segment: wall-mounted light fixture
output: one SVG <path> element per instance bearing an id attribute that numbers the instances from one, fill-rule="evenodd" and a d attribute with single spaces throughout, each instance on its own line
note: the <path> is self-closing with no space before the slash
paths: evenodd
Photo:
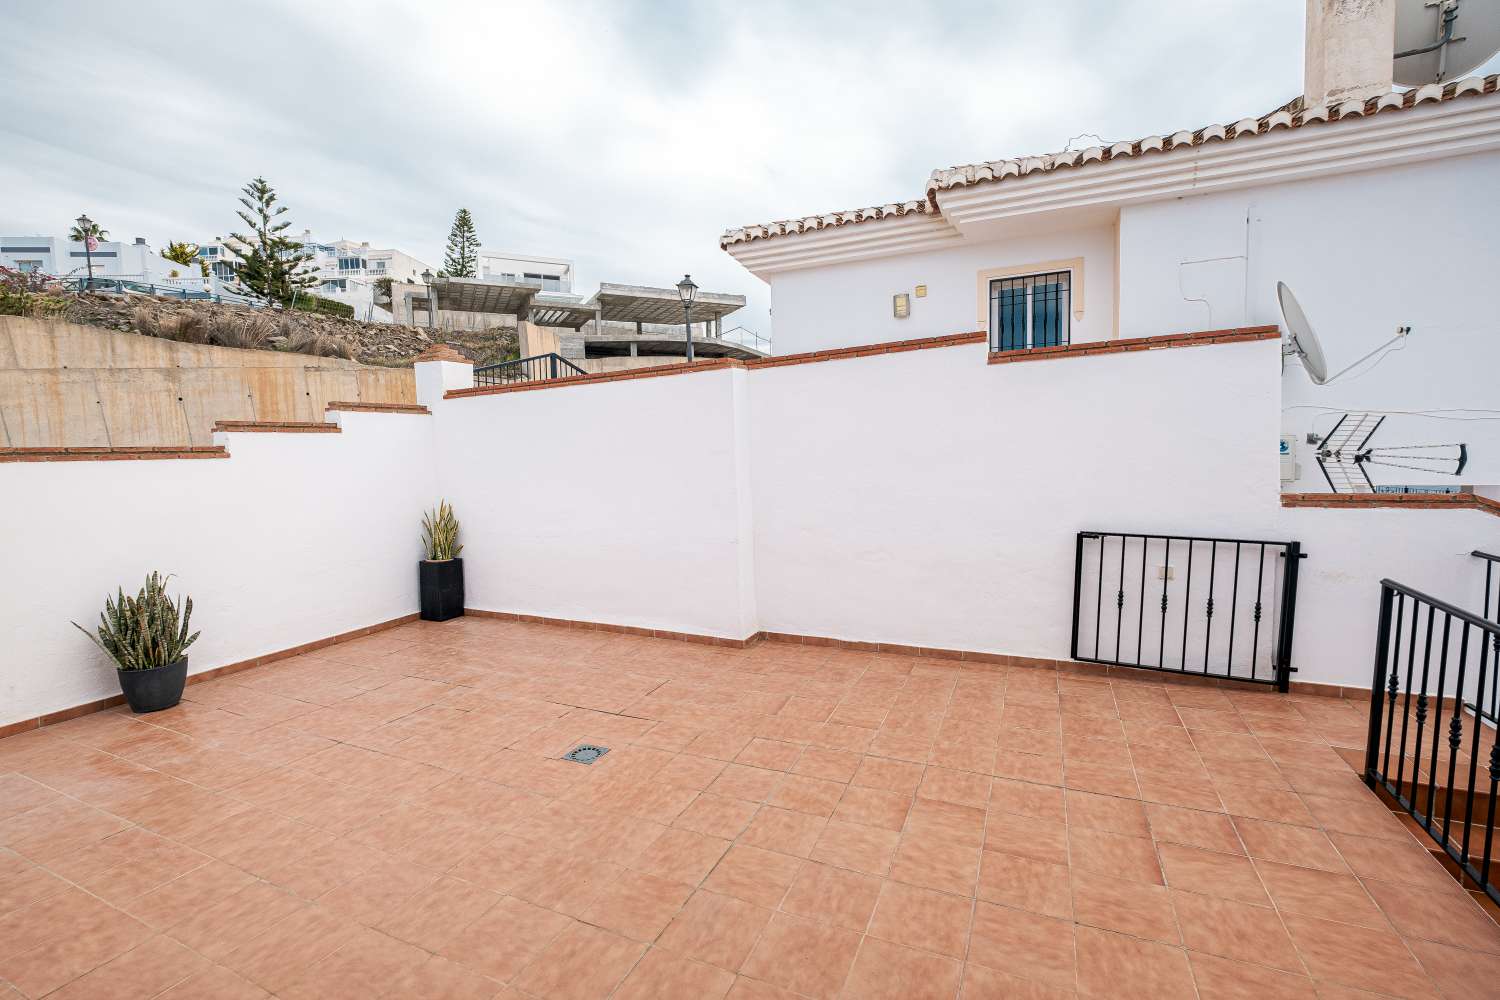
<path id="1" fill-rule="evenodd" d="M 896 319 L 904 319 L 909 317 L 911 305 L 909 293 L 898 293 L 893 296 L 893 314 Z"/>

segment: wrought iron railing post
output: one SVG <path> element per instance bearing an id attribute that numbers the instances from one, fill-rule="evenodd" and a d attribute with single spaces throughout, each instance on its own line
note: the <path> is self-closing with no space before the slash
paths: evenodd
<path id="1" fill-rule="evenodd" d="M 1382 584 L 1370 705 L 1364 778 L 1367 784 L 1374 789 L 1378 782 L 1381 721 L 1389 661 L 1389 645 L 1394 591 Z"/>
<path id="2" fill-rule="evenodd" d="M 1292 668 L 1291 660 L 1293 644 L 1299 564 L 1302 557 L 1300 542 L 1291 540 L 1285 549 L 1286 564 L 1283 577 L 1283 590 L 1281 610 L 1278 623 L 1278 651 L 1276 685 L 1278 691 L 1285 693 L 1289 691 Z"/>
<path id="3" fill-rule="evenodd" d="M 1080 607 L 1081 599 L 1081 575 L 1082 569 L 1084 532 L 1077 532 L 1075 542 L 1075 564 L 1073 602 L 1072 607 L 1071 659 L 1078 660 L 1078 644 Z"/>

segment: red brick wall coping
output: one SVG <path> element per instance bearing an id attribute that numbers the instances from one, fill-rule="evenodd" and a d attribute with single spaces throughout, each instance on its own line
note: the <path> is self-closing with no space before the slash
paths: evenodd
<path id="1" fill-rule="evenodd" d="M 324 411 L 399 413 L 403 414 L 430 415 L 430 409 L 420 404 L 396 403 L 379 403 L 348 401 L 335 401 L 326 404 Z"/>
<path id="2" fill-rule="evenodd" d="M 420 614 L 412 613 L 404 616 L 230 664 L 191 674 L 187 677 L 187 684 L 192 685 L 336 644 L 370 635 L 418 619 Z M 66 721 L 123 704 L 124 695 L 115 695 L 106 698 L 12 723 L 0 725 L 0 738 Z"/>
<path id="3" fill-rule="evenodd" d="M 717 370 L 726 368 L 761 369 L 875 356 L 912 351 L 985 343 L 987 335 L 981 331 L 880 343 L 744 361 L 725 358 L 696 362 L 692 365 L 674 364 L 524 383 L 513 385 L 451 390 L 445 393 L 445 399 L 481 396 Z M 1193 333 L 1088 343 L 1008 352 L 992 352 L 988 359 L 991 364 L 1183 347 L 1273 339 L 1280 337 L 1279 327 L 1266 326 L 1226 329 Z"/>
<path id="4" fill-rule="evenodd" d="M 164 446 L 160 447 L 40 447 L 0 448 L 0 462 L 39 462 L 204 459 L 228 458 L 229 454 L 223 446 L 203 446 L 181 447 Z"/>
<path id="5" fill-rule="evenodd" d="M 998 364 L 1145 351 L 1151 350 L 1276 339 L 1280 338 L 1280 329 L 1275 326 L 1232 328 L 1192 333 L 1091 342 L 1018 350 L 991 352 L 988 359 L 990 364 Z"/>
<path id="6" fill-rule="evenodd" d="M 986 342 L 986 334 L 982 331 L 972 331 L 957 334 L 856 346 L 757 359 L 745 363 L 747 368 L 769 368 L 889 354 L 981 343 Z"/>
<path id="7" fill-rule="evenodd" d="M 437 343 L 427 348 L 413 358 L 413 363 L 429 361 L 447 361 L 465 364 L 474 365 L 473 361 L 448 344 L 444 343 Z"/>
<path id="8" fill-rule="evenodd" d="M 622 381 L 645 378 L 677 375 L 744 367 L 748 363 L 735 359 L 718 358 L 686 364 L 672 364 L 631 369 L 615 372 L 586 374 L 554 379 L 538 380 L 503 386 L 487 386 L 445 391 L 444 399 L 492 395 L 595 383 Z"/>
<path id="9" fill-rule="evenodd" d="M 1285 507 L 1304 507 L 1362 509 L 1385 508 L 1435 509 L 1475 509 L 1500 517 L 1500 501 L 1473 494 L 1355 494 L 1302 493 L 1281 495 L 1281 505 Z"/>
<path id="10" fill-rule="evenodd" d="M 691 367 L 685 364 L 673 364 L 523 383 L 518 385 L 451 390 L 445 393 L 445 398 L 488 395 L 600 382 L 618 381 L 734 368 L 749 369 L 770 368 L 980 343 L 986 341 L 983 331 L 835 349 L 791 355 L 750 360 L 722 358 L 695 362 Z"/>
<path id="11" fill-rule="evenodd" d="M 341 429 L 337 424 L 318 422 L 270 421 L 251 421 L 219 420 L 213 426 L 214 432 L 259 433 L 340 433 Z"/>

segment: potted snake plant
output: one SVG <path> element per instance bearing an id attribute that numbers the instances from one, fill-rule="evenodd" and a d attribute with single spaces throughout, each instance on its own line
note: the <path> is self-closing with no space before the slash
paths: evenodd
<path id="1" fill-rule="evenodd" d="M 115 662 L 122 691 L 132 711 L 139 713 L 154 712 L 175 706 L 181 699 L 187 674 L 187 649 L 200 636 L 198 632 L 188 633 L 193 601 L 189 597 L 174 603 L 164 590 L 170 577 L 152 571 L 136 596 L 130 598 L 119 588 L 115 597 L 107 597 L 98 629 L 94 633 L 73 622 Z"/>
<path id="2" fill-rule="evenodd" d="M 445 621 L 462 615 L 464 608 L 464 585 L 462 560 L 459 555 L 463 547 L 458 541 L 459 523 L 451 506 L 443 499 L 435 509 L 423 515 L 424 558 L 419 564 L 420 618 L 430 621 Z"/>

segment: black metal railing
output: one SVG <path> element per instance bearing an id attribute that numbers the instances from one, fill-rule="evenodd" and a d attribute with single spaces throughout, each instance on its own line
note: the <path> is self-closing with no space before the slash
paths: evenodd
<path id="1" fill-rule="evenodd" d="M 1382 581 L 1364 777 L 1369 785 L 1390 795 L 1430 836 L 1478 887 L 1499 903 L 1500 892 L 1491 881 L 1490 870 L 1495 844 L 1496 792 L 1500 782 L 1500 749 L 1492 713 L 1479 706 L 1494 706 L 1500 663 L 1500 624 L 1388 579 Z"/>
<path id="2" fill-rule="evenodd" d="M 555 352 L 474 368 L 474 386 L 494 386 L 554 379 L 571 376 L 587 374 L 584 370 Z"/>
<path id="3" fill-rule="evenodd" d="M 1483 603 L 1480 612 L 1481 617 L 1500 626 L 1500 556 L 1475 549 L 1471 555 L 1484 561 L 1485 576 L 1484 580 Z M 1485 719 L 1492 723 L 1500 722 L 1500 703 L 1495 696 L 1500 695 L 1500 685 L 1494 685 L 1490 699 L 1482 705 L 1476 702 L 1471 708 L 1482 713 Z M 1500 636 L 1492 642 L 1491 657 L 1500 665 Z"/>
<path id="4" fill-rule="evenodd" d="M 990 351 L 1004 351 L 1063 345 L 1070 343 L 1071 299 L 1071 271 L 1048 273 L 991 280 L 989 292 Z"/>
<path id="5" fill-rule="evenodd" d="M 1081 531 L 1076 540 L 1071 652 L 1073 660 L 1275 685 L 1281 692 L 1289 689 L 1299 561 L 1304 557 L 1299 542 Z"/>

